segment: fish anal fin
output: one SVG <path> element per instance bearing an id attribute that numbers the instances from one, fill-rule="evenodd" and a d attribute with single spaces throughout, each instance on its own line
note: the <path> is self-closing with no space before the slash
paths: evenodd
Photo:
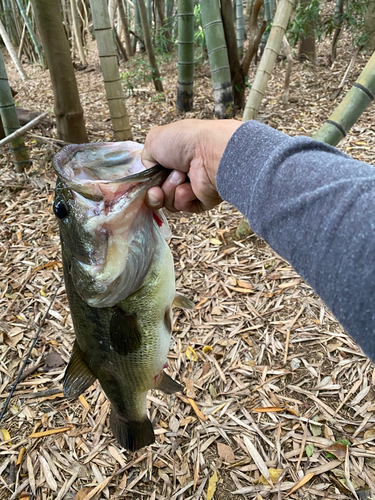
<path id="1" fill-rule="evenodd" d="M 135 314 L 126 314 L 121 308 L 116 307 L 111 319 L 110 328 L 110 344 L 114 351 L 121 355 L 127 356 L 126 355 L 136 351 L 141 347 L 142 341 L 142 334 Z"/>
<path id="2" fill-rule="evenodd" d="M 163 371 L 161 374 L 160 381 L 156 388 L 158 390 L 160 390 L 166 394 L 171 394 L 177 392 L 182 392 L 184 388 L 180 383 L 174 380 L 167 374 Z"/>
<path id="3" fill-rule="evenodd" d="M 186 297 L 177 294 L 174 299 L 172 303 L 172 307 L 187 309 L 193 309 L 195 308 L 195 304 L 189 299 Z"/>
<path id="4" fill-rule="evenodd" d="M 75 341 L 71 358 L 65 372 L 63 383 L 63 390 L 65 398 L 73 399 L 77 398 L 95 382 L 96 378 L 84 359 L 83 354 L 76 340 Z"/>
<path id="5" fill-rule="evenodd" d="M 133 452 L 138 450 L 143 447 L 152 444 L 155 440 L 155 436 L 151 421 L 147 418 L 142 421 L 127 421 L 124 419 L 112 408 L 110 418 L 110 424 L 113 434 L 116 438 L 122 447 Z"/>

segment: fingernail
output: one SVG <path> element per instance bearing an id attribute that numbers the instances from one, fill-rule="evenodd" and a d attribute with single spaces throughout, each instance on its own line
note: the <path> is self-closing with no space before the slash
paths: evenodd
<path id="1" fill-rule="evenodd" d="M 177 184 L 181 183 L 182 179 L 182 174 L 180 171 L 174 170 L 170 175 L 168 178 L 169 182 L 170 182 L 177 185 Z"/>
<path id="2" fill-rule="evenodd" d="M 158 206 L 160 204 L 160 200 L 152 194 L 150 193 L 148 193 L 148 201 L 149 205 Z"/>

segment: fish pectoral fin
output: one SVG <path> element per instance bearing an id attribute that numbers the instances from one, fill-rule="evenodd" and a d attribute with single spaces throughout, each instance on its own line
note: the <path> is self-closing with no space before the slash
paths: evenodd
<path id="1" fill-rule="evenodd" d="M 152 444 L 156 440 L 151 421 L 147 418 L 142 421 L 127 421 L 124 419 L 112 408 L 110 416 L 110 424 L 113 434 L 119 442 L 122 447 L 134 452 L 145 446 Z"/>
<path id="2" fill-rule="evenodd" d="M 116 307 L 111 319 L 109 337 L 110 335 L 110 345 L 117 353 L 124 356 L 136 351 L 141 347 L 142 341 L 142 334 L 135 314 L 126 314 L 123 310 L 118 307 Z"/>
<path id="3" fill-rule="evenodd" d="M 157 389 L 162 391 L 166 394 L 171 394 L 177 392 L 182 392 L 184 388 L 181 384 L 174 380 L 167 374 L 163 371 L 161 374 L 161 378 L 160 382 L 156 388 Z"/>
<path id="4" fill-rule="evenodd" d="M 76 399 L 96 381 L 96 377 L 88 366 L 83 357 L 83 354 L 76 340 L 75 341 L 71 358 L 64 375 L 63 384 L 64 397 L 71 399 Z"/>
<path id="5" fill-rule="evenodd" d="M 187 309 L 194 309 L 196 304 L 186 297 L 177 294 L 174 299 L 172 303 L 172 307 Z"/>

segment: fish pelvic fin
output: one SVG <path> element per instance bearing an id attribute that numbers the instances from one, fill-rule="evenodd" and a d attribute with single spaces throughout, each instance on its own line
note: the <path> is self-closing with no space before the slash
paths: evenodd
<path id="1" fill-rule="evenodd" d="M 167 374 L 163 371 L 161 374 L 160 382 L 156 388 L 158 390 L 160 390 L 166 394 L 171 394 L 177 392 L 182 392 L 184 388 L 181 384 L 174 380 Z"/>
<path id="2" fill-rule="evenodd" d="M 83 354 L 76 340 L 75 341 L 71 358 L 64 375 L 63 384 L 63 388 L 64 396 L 69 399 L 76 399 L 96 381 L 96 377 L 90 369 L 83 357 Z"/>
<path id="3" fill-rule="evenodd" d="M 133 452 L 138 450 L 143 447 L 151 444 L 155 442 L 155 436 L 151 421 L 146 416 L 146 419 L 142 421 L 126 421 L 112 408 L 110 416 L 110 424 L 113 434 L 116 438 L 122 447 Z"/>
<path id="4" fill-rule="evenodd" d="M 174 299 L 172 303 L 172 307 L 180 308 L 185 309 L 194 309 L 196 304 L 186 297 L 177 294 Z"/>

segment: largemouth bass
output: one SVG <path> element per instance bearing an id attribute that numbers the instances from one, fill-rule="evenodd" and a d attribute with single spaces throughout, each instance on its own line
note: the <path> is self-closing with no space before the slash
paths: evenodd
<path id="1" fill-rule="evenodd" d="M 167 170 L 159 165 L 145 171 L 140 159 L 142 146 L 134 142 L 69 145 L 54 156 L 54 166 L 58 176 L 53 209 L 59 223 L 65 284 L 76 336 L 73 352 L 65 374 L 63 385 L 65 397 L 75 399 L 98 379 L 111 404 L 110 424 L 113 433 L 123 447 L 134 451 L 155 441 L 153 426 L 147 416 L 146 398 L 148 390 L 157 388 L 168 394 L 183 390 L 182 386 L 163 371 L 166 364 L 172 327 L 172 307 L 193 307 L 192 303 L 183 297 L 176 296 L 173 257 L 161 231 L 168 226 L 162 213 L 152 213 L 144 203 L 145 194 L 151 186 L 161 185 L 167 175 Z"/>

